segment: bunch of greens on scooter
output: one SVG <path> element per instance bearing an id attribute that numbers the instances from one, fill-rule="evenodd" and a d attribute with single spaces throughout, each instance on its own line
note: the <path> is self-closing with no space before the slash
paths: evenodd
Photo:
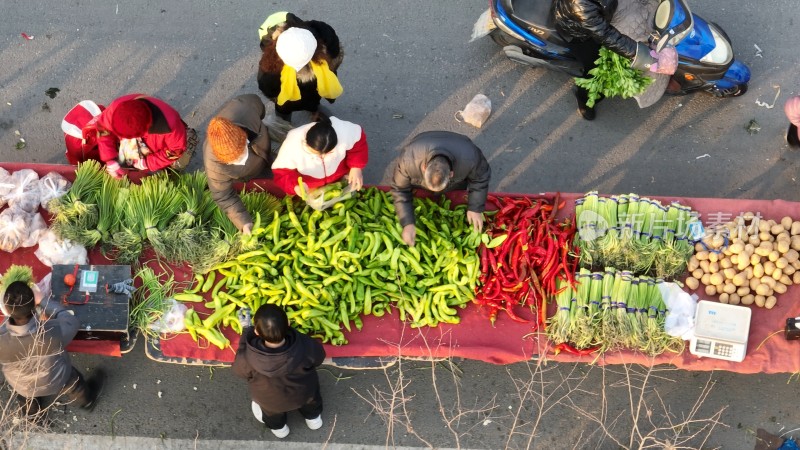
<path id="1" fill-rule="evenodd" d="M 618 95 L 627 98 L 642 93 L 650 81 L 638 71 L 648 70 L 657 73 L 670 75 L 674 73 L 677 67 L 677 51 L 673 48 L 665 48 L 660 52 L 652 51 L 646 43 L 638 42 L 611 25 L 611 21 L 618 5 L 618 0 L 555 0 L 555 16 L 556 28 L 561 34 L 572 38 L 571 45 L 585 72 L 591 77 L 577 78 L 575 95 L 578 101 L 578 111 L 585 120 L 595 119 L 595 105 L 605 97 Z"/>

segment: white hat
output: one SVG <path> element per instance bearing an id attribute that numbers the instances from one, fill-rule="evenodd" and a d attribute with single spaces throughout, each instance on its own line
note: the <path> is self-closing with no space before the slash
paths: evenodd
<path id="1" fill-rule="evenodd" d="M 284 31 L 278 36 L 276 44 L 276 50 L 279 56 L 284 63 L 298 71 L 311 61 L 317 46 L 317 42 L 310 30 L 293 27 Z"/>

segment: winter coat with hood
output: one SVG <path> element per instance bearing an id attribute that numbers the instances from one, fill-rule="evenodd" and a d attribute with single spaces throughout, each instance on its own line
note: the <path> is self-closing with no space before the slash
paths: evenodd
<path id="1" fill-rule="evenodd" d="M 136 99 L 144 100 L 149 107 L 152 115 L 152 124 L 147 132 L 141 138 L 151 152 L 144 158 L 149 171 L 156 171 L 170 166 L 182 156 L 187 146 L 187 127 L 176 110 L 160 99 L 142 94 L 130 94 L 115 99 L 101 114 L 98 119 L 98 146 L 100 159 L 105 163 L 112 161 L 118 161 L 120 138 L 115 132 L 111 124 L 113 116 L 119 105 L 126 101 Z"/>
<path id="2" fill-rule="evenodd" d="M 466 181 L 468 193 L 468 211 L 481 213 L 485 210 L 485 206 L 491 174 L 491 169 L 481 150 L 467 136 L 447 131 L 430 131 L 421 133 L 412 139 L 403 149 L 395 164 L 391 188 L 395 207 L 401 227 L 415 223 L 413 200 L 413 188 L 425 188 L 423 167 L 436 156 L 443 156 L 449 161 L 453 174 L 447 190 L 453 186 Z"/>
<path id="3" fill-rule="evenodd" d="M 225 103 L 215 116 L 227 119 L 244 130 L 250 143 L 248 150 L 249 154 L 245 165 L 235 165 L 223 163 L 215 156 L 208 140 L 203 145 L 203 161 L 208 180 L 209 189 L 212 197 L 222 211 L 224 211 L 237 228 L 241 230 L 244 225 L 252 222 L 252 217 L 246 209 L 233 185 L 237 182 L 243 182 L 264 174 L 269 166 L 271 144 L 267 129 L 262 122 L 265 115 L 265 107 L 261 99 L 255 94 L 239 95 Z"/>
<path id="4" fill-rule="evenodd" d="M 319 381 L 316 369 L 325 359 L 325 351 L 320 342 L 290 328 L 284 345 L 275 349 L 267 348 L 260 337 L 255 334 L 253 327 L 248 327 L 243 334 L 232 367 L 234 373 L 247 381 L 252 399 L 266 412 L 274 414 L 296 410 L 307 403 L 315 394 L 319 388 Z"/>
<path id="5" fill-rule="evenodd" d="M 5 379 L 17 393 L 27 398 L 55 395 L 62 391 L 69 379 L 72 369 L 69 355 L 65 348 L 78 332 L 79 320 L 62 306 L 54 302 L 48 302 L 44 309 L 49 320 L 41 320 L 34 316 L 26 325 L 14 325 L 8 320 L 0 328 L 0 363 Z"/>
<path id="6" fill-rule="evenodd" d="M 281 89 L 280 75 L 284 64 L 276 50 L 277 37 L 286 29 L 293 27 L 303 28 L 309 30 L 317 40 L 317 47 L 311 61 L 319 62 L 325 61 L 332 72 L 336 74 L 344 56 L 338 36 L 332 27 L 324 22 L 312 20 L 302 21 L 290 13 L 286 21 L 275 29 L 269 38 L 265 37 L 261 42 L 262 52 L 257 75 L 258 86 L 262 93 L 276 105 L 276 110 L 281 113 L 290 113 L 294 111 L 303 111 L 316 112 L 322 97 L 318 94 L 316 78 L 309 64 L 297 72 L 298 86 L 301 96 L 300 100 L 286 102 L 282 105 L 277 105 L 276 101 Z M 326 99 L 333 104 L 336 99 Z"/>
<path id="7" fill-rule="evenodd" d="M 636 55 L 638 45 L 636 41 L 620 32 L 610 24 L 618 4 L 617 0 L 555 0 L 555 16 L 556 26 L 559 32 L 566 37 L 582 41 L 590 39 L 625 57 L 633 59 Z"/>

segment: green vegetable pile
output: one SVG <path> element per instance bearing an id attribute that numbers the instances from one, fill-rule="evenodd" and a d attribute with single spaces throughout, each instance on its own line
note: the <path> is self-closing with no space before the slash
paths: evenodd
<path id="1" fill-rule="evenodd" d="M 140 184 L 131 183 L 126 179 L 118 180 L 106 174 L 98 162 L 92 160 L 79 164 L 73 184 L 68 194 L 53 200 L 50 207 L 54 214 L 52 228 L 61 239 L 68 239 L 90 249 L 98 245 L 109 258 L 123 264 L 135 264 L 146 249 L 151 248 L 157 256 L 171 263 L 189 263 L 195 272 L 204 273 L 217 264 L 233 257 L 243 250 L 241 234 L 211 198 L 204 172 L 177 174 L 165 171 L 143 178 Z M 281 208 L 280 200 L 266 192 L 249 191 L 241 193 L 242 201 L 250 213 L 269 217 Z"/>
<path id="2" fill-rule="evenodd" d="M 588 99 L 586 105 L 591 108 L 601 98 L 619 96 L 623 98 L 629 98 L 641 94 L 653 80 L 645 76 L 638 70 L 631 68 L 631 60 L 601 46 L 599 57 L 595 62 L 595 67 L 589 71 L 590 78 L 575 78 L 576 85 L 588 90 Z"/>
<path id="3" fill-rule="evenodd" d="M 639 351 L 652 356 L 668 351 L 681 353 L 684 344 L 681 338 L 668 335 L 663 329 L 667 311 L 658 286 L 664 280 L 645 276 L 635 277 L 629 272 L 608 268 L 603 272 L 592 272 L 583 268 L 576 276 L 577 288 L 573 288 L 567 281 L 559 281 L 560 291 L 556 296 L 557 312 L 551 319 L 547 329 L 548 336 L 555 345 L 566 345 L 578 350 L 605 351 L 625 348 Z"/>
<path id="4" fill-rule="evenodd" d="M 210 291 L 211 302 L 204 303 L 213 313 L 201 321 L 195 309 L 188 310 L 185 323 L 194 338 L 204 337 L 211 343 L 222 348 L 229 344 L 217 327 L 229 325 L 239 332 L 236 309 L 246 307 L 254 311 L 264 303 L 274 303 L 284 308 L 293 326 L 301 331 L 336 345 L 346 344 L 344 330 L 361 329 L 363 315 L 381 316 L 397 312 L 401 320 L 410 320 L 412 327 L 435 326 L 440 323 L 459 323 L 456 307 L 464 307 L 473 299 L 479 270 L 479 260 L 476 250 L 483 236 L 466 223 L 466 204 L 450 209 L 450 201 L 443 198 L 437 204 L 428 199 L 414 198 L 418 228 L 415 248 L 403 243 L 393 204 L 388 194 L 374 187 L 360 191 L 359 196 L 336 204 L 330 210 L 316 211 L 303 202 L 289 197 L 284 198 L 285 214 L 274 212 L 266 225 L 256 224 L 251 235 L 242 240 L 251 249 L 216 267 L 205 278 L 198 276 L 197 288 L 175 296 L 177 300 L 201 302 Z"/>
<path id="5" fill-rule="evenodd" d="M 636 275 L 652 275 L 665 278 L 674 278 L 684 273 L 689 259 L 693 253 L 692 229 L 699 224 L 698 214 L 689 207 L 673 202 L 666 206 L 657 201 L 633 194 L 605 197 L 599 197 L 597 191 L 592 191 L 576 201 L 576 223 L 578 232 L 575 238 L 575 246 L 580 249 L 580 263 L 582 267 L 599 270 L 609 266 L 631 271 Z"/>

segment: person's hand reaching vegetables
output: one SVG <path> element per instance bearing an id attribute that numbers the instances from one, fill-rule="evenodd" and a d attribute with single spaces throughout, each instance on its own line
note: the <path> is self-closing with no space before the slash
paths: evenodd
<path id="1" fill-rule="evenodd" d="M 667 47 L 659 52 L 652 50 L 650 51 L 650 55 L 658 61 L 650 66 L 650 71 L 656 73 L 668 75 L 674 74 L 677 69 L 678 63 L 678 55 L 676 49 L 671 47 Z"/>
<path id="2" fill-rule="evenodd" d="M 354 167 L 350 169 L 348 177 L 348 183 L 354 191 L 360 190 L 363 186 L 363 178 L 362 169 Z"/>
<path id="3" fill-rule="evenodd" d="M 402 234 L 402 238 L 405 243 L 409 246 L 413 247 L 415 244 L 416 228 L 414 224 L 410 224 L 403 227 Z"/>
<path id="4" fill-rule="evenodd" d="M 143 171 L 148 169 L 145 159 L 139 159 L 134 162 L 134 167 L 139 170 Z"/>
<path id="5" fill-rule="evenodd" d="M 483 227 L 484 221 L 484 217 L 482 213 L 475 212 L 471 211 L 467 211 L 466 216 L 468 223 L 474 227 L 477 232 L 481 232 Z"/>
<path id="6" fill-rule="evenodd" d="M 120 179 L 124 178 L 125 174 L 124 170 L 121 168 L 120 164 L 115 161 L 110 161 L 106 163 L 106 170 L 110 175 L 116 179 Z"/>
<path id="7" fill-rule="evenodd" d="M 305 183 L 301 183 L 304 185 L 300 186 L 301 185 L 295 186 L 294 192 L 295 190 L 295 192 L 301 199 L 306 200 L 307 196 L 307 193 L 309 189 L 307 184 Z"/>
<path id="8" fill-rule="evenodd" d="M 242 234 L 246 235 L 250 235 L 252 231 L 253 224 L 252 222 L 244 225 L 243 226 L 242 230 Z"/>

